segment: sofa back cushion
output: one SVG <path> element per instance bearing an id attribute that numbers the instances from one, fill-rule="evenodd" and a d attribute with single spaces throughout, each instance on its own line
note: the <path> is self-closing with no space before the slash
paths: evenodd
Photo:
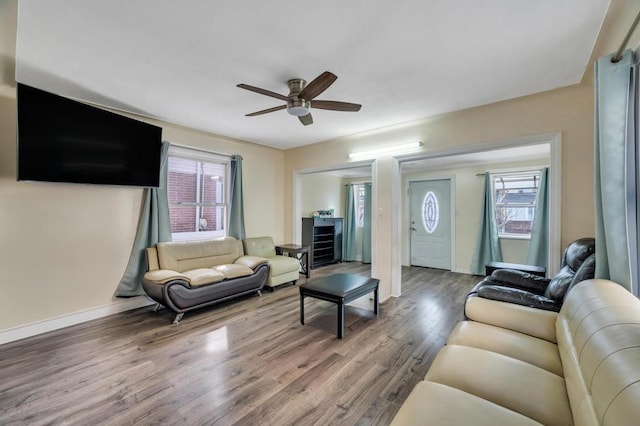
<path id="1" fill-rule="evenodd" d="M 271 258 L 276 256 L 275 246 L 272 237 L 267 236 L 265 237 L 259 237 L 247 238 L 243 240 L 244 250 L 246 255 L 261 257 L 266 258 Z"/>
<path id="2" fill-rule="evenodd" d="M 578 283 L 568 295 L 558 316 L 556 327 L 558 346 L 563 366 L 567 390 L 572 409 L 574 424 L 587 425 L 611 424 L 616 425 L 636 424 L 640 415 L 640 334 L 640 301 L 620 285 L 607 280 L 595 279 Z"/>
<path id="3" fill-rule="evenodd" d="M 243 255 L 242 241 L 229 237 L 223 239 L 213 240 L 191 241 L 163 242 L 156 245 L 158 256 L 159 265 L 161 269 L 168 269 L 180 272 L 202 268 L 210 268 L 218 265 L 231 264 L 239 257 Z"/>

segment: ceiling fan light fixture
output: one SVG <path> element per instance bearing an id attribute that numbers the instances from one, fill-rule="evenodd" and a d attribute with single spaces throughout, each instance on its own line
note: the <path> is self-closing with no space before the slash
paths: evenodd
<path id="1" fill-rule="evenodd" d="M 273 107 L 247 114 L 244 116 L 251 117 L 258 116 L 286 109 L 289 114 L 297 117 L 302 124 L 306 126 L 313 124 L 313 118 L 310 111 L 313 108 L 335 111 L 356 112 L 360 110 L 361 105 L 352 103 L 338 101 L 324 100 L 316 100 L 315 98 L 323 92 L 336 81 L 337 76 L 329 71 L 325 71 L 308 84 L 305 80 L 297 78 L 288 80 L 289 93 L 287 96 L 268 90 L 242 83 L 237 85 L 237 87 L 260 94 L 281 100 L 286 102 L 286 104 Z"/>
<path id="2" fill-rule="evenodd" d="M 302 99 L 292 99 L 287 102 L 287 110 L 289 114 L 300 117 L 309 114 L 310 110 L 310 102 Z"/>

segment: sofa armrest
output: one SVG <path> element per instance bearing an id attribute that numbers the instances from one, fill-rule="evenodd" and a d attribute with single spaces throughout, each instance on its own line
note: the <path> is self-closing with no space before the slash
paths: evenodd
<path id="1" fill-rule="evenodd" d="M 183 281 L 187 284 L 190 284 L 191 281 L 189 277 L 183 274 L 176 271 L 164 269 L 158 269 L 156 270 L 149 271 L 144 274 L 143 279 L 147 281 L 155 284 L 162 285 L 166 284 L 172 281 Z"/>
<path id="2" fill-rule="evenodd" d="M 557 312 L 544 310 L 530 307 L 483 298 L 477 295 L 469 295 L 466 300 L 464 311 L 465 317 L 470 320 L 508 329 L 546 340 L 553 343 L 557 343 L 556 336 L 556 321 L 558 316 Z"/>
<path id="3" fill-rule="evenodd" d="M 477 294 L 480 297 L 488 299 L 517 304 L 534 308 L 558 312 L 562 304 L 545 297 L 522 289 L 495 285 L 484 285 L 478 289 Z"/>
<path id="4" fill-rule="evenodd" d="M 525 272 L 509 269 L 499 269 L 494 271 L 490 277 L 491 280 L 505 286 L 518 288 L 534 292 L 538 294 L 543 294 L 549 284 L 550 280 L 542 277 Z"/>
<path id="5" fill-rule="evenodd" d="M 156 247 L 150 247 L 145 250 L 145 254 L 147 271 L 157 270 L 160 269 L 158 258 L 157 250 Z"/>
<path id="6" fill-rule="evenodd" d="M 234 261 L 234 265 L 235 264 L 246 266 L 253 270 L 262 264 L 268 263 L 268 259 L 261 257 L 247 255 L 243 255 Z"/>

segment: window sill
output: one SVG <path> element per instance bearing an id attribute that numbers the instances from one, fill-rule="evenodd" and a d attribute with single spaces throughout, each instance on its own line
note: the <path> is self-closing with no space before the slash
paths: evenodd
<path id="1" fill-rule="evenodd" d="M 188 232 L 172 233 L 172 240 L 175 241 L 198 240 L 212 239 L 216 239 L 225 237 L 224 231 L 208 231 L 204 232 Z"/>
<path id="2" fill-rule="evenodd" d="M 530 235 L 526 235 L 508 234 L 501 234 L 497 237 L 500 239 L 511 240 L 529 240 L 531 239 Z"/>

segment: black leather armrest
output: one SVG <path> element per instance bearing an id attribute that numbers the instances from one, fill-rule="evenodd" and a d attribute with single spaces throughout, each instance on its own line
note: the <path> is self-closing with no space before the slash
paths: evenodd
<path id="1" fill-rule="evenodd" d="M 528 292 L 520 289 L 494 285 L 485 285 L 478 289 L 477 295 L 484 298 L 494 300 L 521 305 L 524 306 L 556 312 L 560 310 L 561 304 L 545 297 Z"/>
<path id="2" fill-rule="evenodd" d="M 505 269 L 500 269 L 493 272 L 490 278 L 492 281 L 497 282 L 504 286 L 509 287 L 518 288 L 531 291 L 537 294 L 543 294 L 548 285 L 550 280 L 539 276 L 517 270 Z"/>

